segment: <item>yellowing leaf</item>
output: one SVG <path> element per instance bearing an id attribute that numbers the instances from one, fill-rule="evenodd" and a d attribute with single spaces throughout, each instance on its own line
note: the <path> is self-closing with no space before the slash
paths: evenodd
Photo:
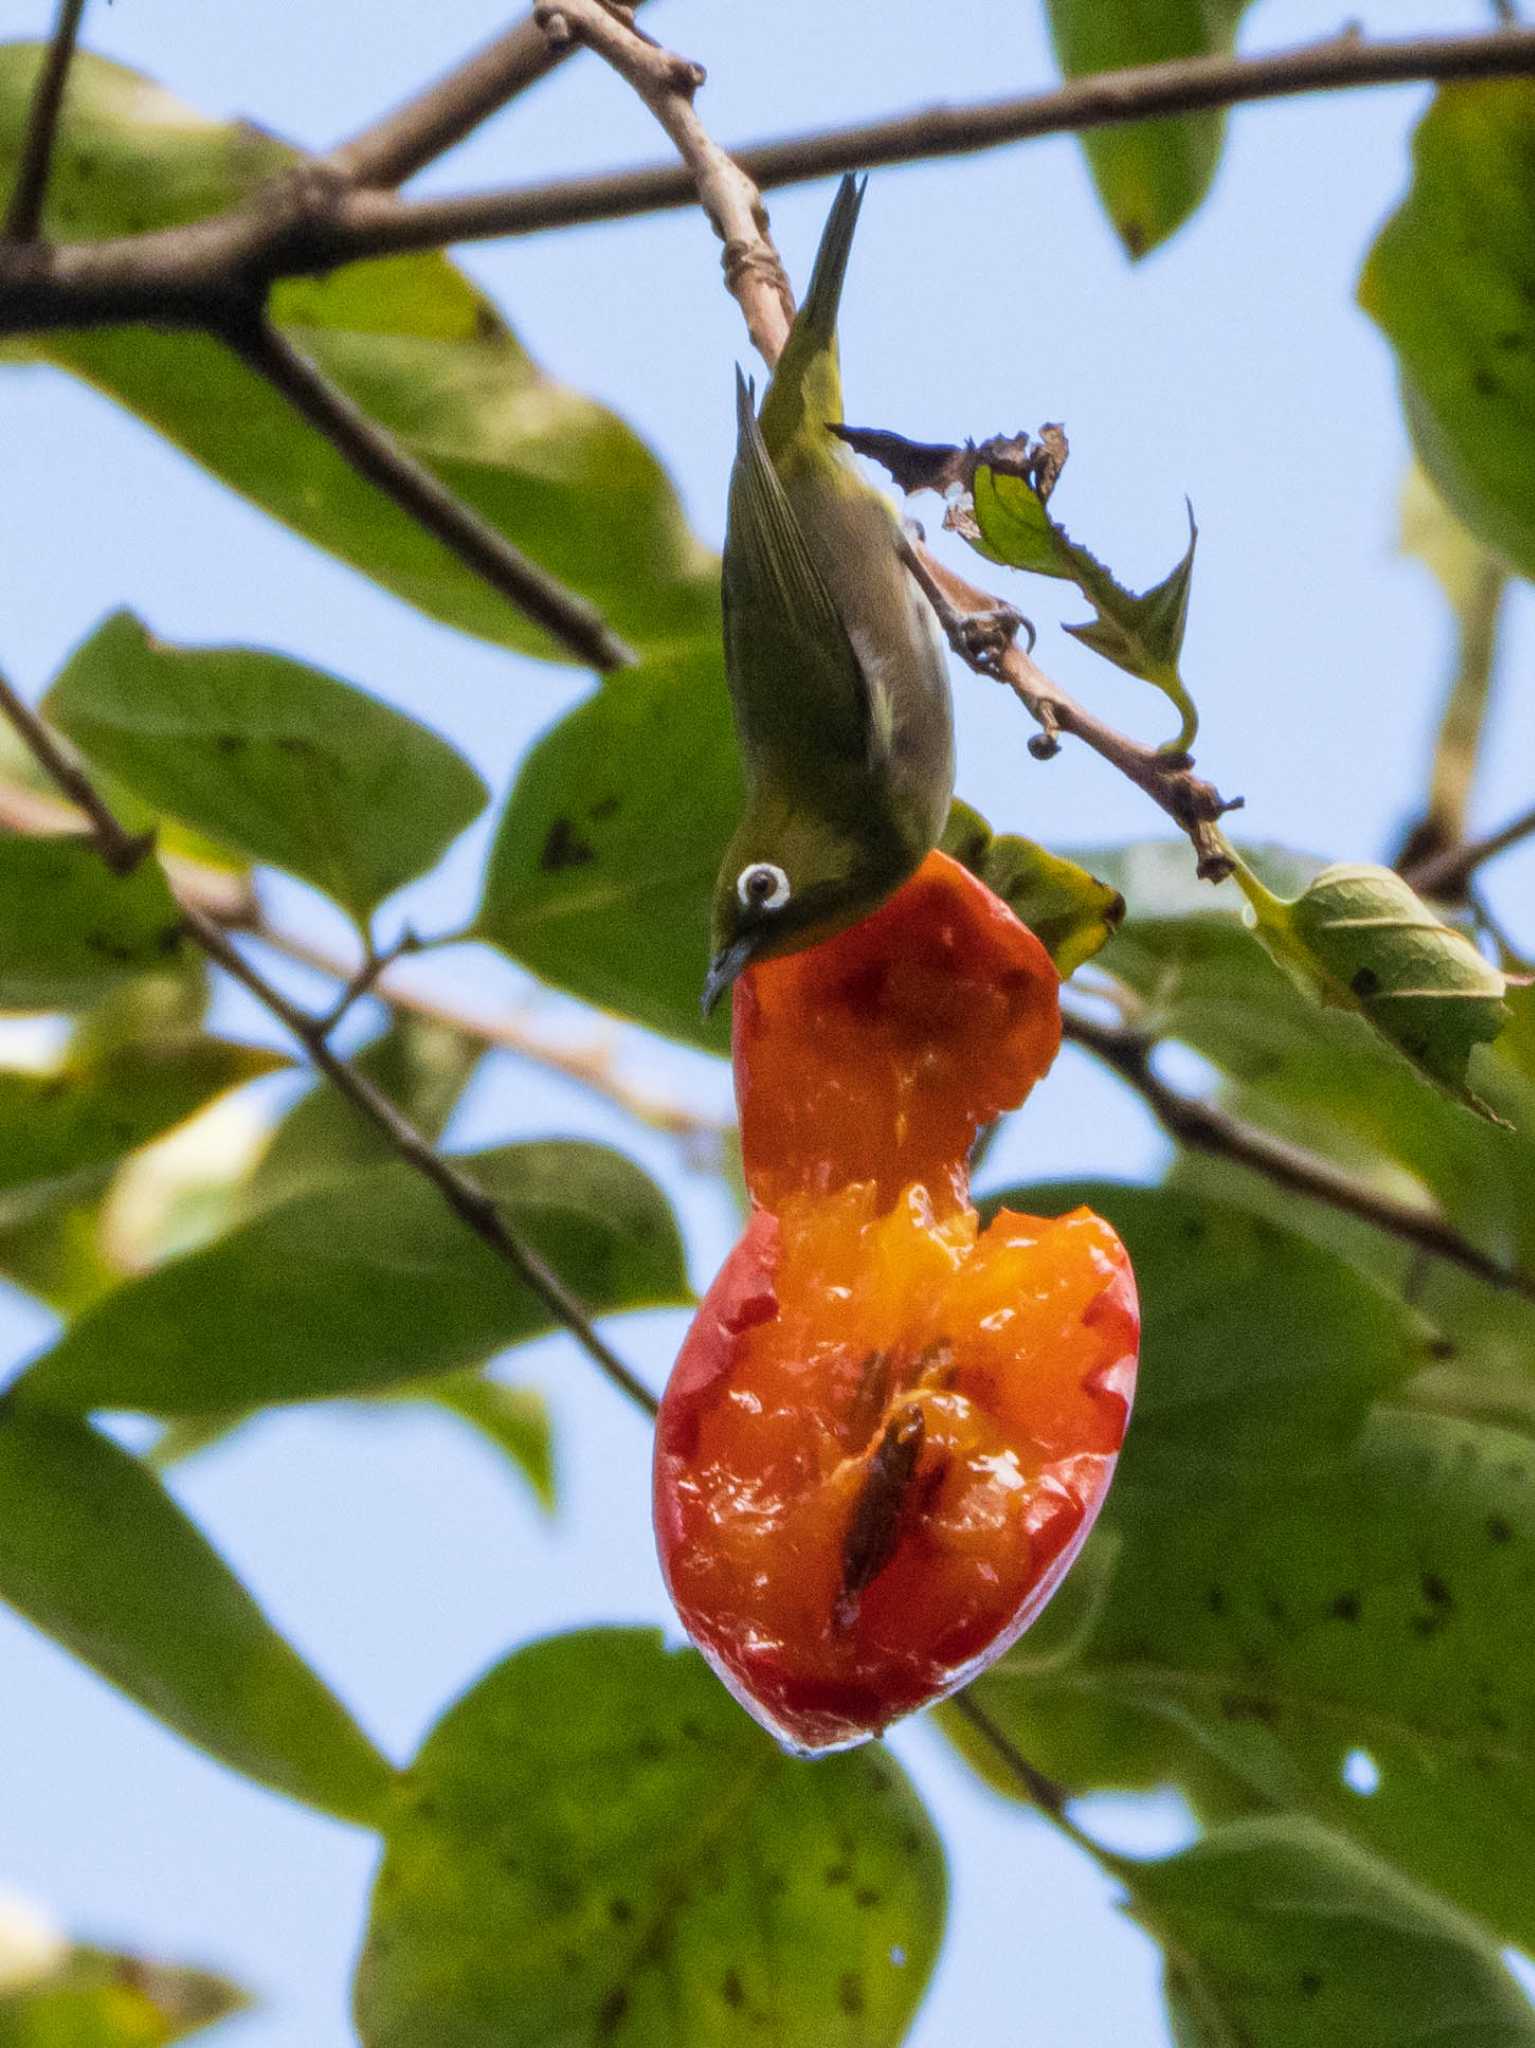
<path id="1" fill-rule="evenodd" d="M 984 818 L 956 798 L 952 805 L 943 838 L 942 848 L 977 874 L 1042 941 L 1064 980 L 1101 949 L 1123 918 L 1125 905 L 1119 892 L 1074 862 L 1018 835 L 992 833 Z"/>

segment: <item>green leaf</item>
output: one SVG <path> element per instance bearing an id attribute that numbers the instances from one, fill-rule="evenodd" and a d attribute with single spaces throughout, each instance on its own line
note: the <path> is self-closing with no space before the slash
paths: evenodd
<path id="1" fill-rule="evenodd" d="M 1277 1809 L 1310 1812 L 1526 1947 L 1535 1939 L 1535 1908 L 1524 1845 L 1535 1802 L 1535 1614 L 1526 1595 L 1535 1549 L 1535 1450 L 1526 1434 L 1380 1405 L 1344 1464 L 1313 1477 L 1283 1473 L 1231 1495 L 1117 1486 L 1109 1503 L 1098 1602 L 1067 1640 L 1049 1617 L 977 1685 L 977 1695 L 1031 1760 L 1075 1791 L 1178 1783 L 1205 1813 Z M 1275 1340 L 1256 1322 L 1246 1356 L 1256 1363 Z"/>
<path id="2" fill-rule="evenodd" d="M 252 2001 L 235 1984 L 211 1972 L 82 1945 L 66 1947 L 48 1966 L 19 1980 L 8 1966 L 6 1927 L 0 1928 L 0 2048 L 164 2048 L 247 2008 Z"/>
<path id="3" fill-rule="evenodd" d="M 915 1795 L 890 1757 L 870 1750 L 807 1763 L 786 1757 L 732 1702 L 693 1653 L 667 1653 L 653 1631 L 605 1629 L 545 1640 L 510 1657 L 448 1712 L 414 1762 L 390 1822 L 355 1998 L 365 2048 L 546 2048 L 553 2042 L 734 2048 L 767 2040 L 826 2048 L 895 2048 L 918 2005 L 941 1938 L 945 1885 L 941 1847 Z"/>
<path id="4" fill-rule="evenodd" d="M 1015 834 L 993 834 L 985 819 L 957 798 L 952 804 L 941 844 L 942 848 L 977 874 L 1042 941 L 1064 980 L 1100 950 L 1124 916 L 1124 899 L 1117 891 L 1075 863 Z"/>
<path id="5" fill-rule="evenodd" d="M 488 794 L 480 777 L 454 749 L 422 725 L 340 680 L 277 655 L 239 648 L 175 648 L 155 640 L 130 612 L 110 618 L 71 658 L 44 701 L 47 715 L 91 760 L 108 769 L 148 802 L 329 893 L 362 922 L 385 896 L 431 868 L 482 808 Z"/>
<path id="6" fill-rule="evenodd" d="M 1506 1021 L 1506 977 L 1463 935 L 1437 918 L 1398 874 L 1382 867 L 1342 863 L 1322 870 L 1295 901 L 1285 902 L 1239 867 L 1236 878 L 1256 910 L 1256 932 L 1277 962 L 1328 1005 L 1354 1010 L 1420 1071 L 1469 1108 L 1496 1121 L 1496 1114 L 1468 1086 L 1471 1051 L 1495 1039 Z"/>
<path id="7" fill-rule="evenodd" d="M 1073 582 L 1096 608 L 1093 621 L 1065 629 L 1117 667 L 1158 687 L 1178 709 L 1182 721 L 1179 733 L 1161 751 L 1186 753 L 1197 735 L 1198 714 L 1180 678 L 1179 663 L 1185 630 L 1197 534 L 1191 507 L 1189 544 L 1181 560 L 1163 580 L 1138 596 L 1124 586 L 1086 549 L 1074 541 L 1049 513 L 1042 481 L 1030 464 L 1028 475 L 1017 474 L 981 461 L 974 467 L 973 516 L 984 554 L 1003 564 Z M 969 519 L 962 513 L 953 523 L 969 538 Z"/>
<path id="8" fill-rule="evenodd" d="M 206 1037 L 186 1045 L 167 1041 L 161 1050 L 130 1044 L 96 1058 L 72 1058 L 54 1072 L 42 1074 L 0 1070 L 0 1197 L 23 1191 L 46 1192 L 53 1183 L 106 1167 L 184 1121 L 223 1093 L 288 1064 L 281 1056 L 256 1047 Z M 0 1217 L 11 1212 L 10 1205 L 0 1200 Z"/>
<path id="9" fill-rule="evenodd" d="M 282 1120 L 242 1192 L 245 1212 L 252 1215 L 359 1167 L 382 1163 L 395 1155 L 387 1139 L 330 1085 L 321 1082 L 304 1095 Z M 351 1056 L 350 1064 L 380 1089 L 430 1141 L 437 1141 L 485 1050 L 483 1043 L 447 1025 L 401 1010 L 382 1033 Z"/>
<path id="10" fill-rule="evenodd" d="M 421 252 L 278 284 L 270 305 L 276 323 L 346 394 L 515 546 L 593 602 L 632 645 L 656 649 L 718 630 L 717 563 L 689 531 L 666 473 L 632 431 L 607 410 L 549 378 L 533 363 L 490 303 L 443 255 Z M 362 478 L 273 391 L 210 337 L 140 326 L 33 337 L 6 348 L 13 359 L 52 361 L 109 394 L 261 508 L 433 617 L 493 641 L 563 661 L 569 655 Z M 86 53 L 73 64 L 44 231 L 57 239 L 89 239 L 176 225 L 252 199 L 264 183 L 303 164 L 302 156 L 248 124 L 210 121 L 141 75 Z M 0 47 L 0 189 L 14 163 L 41 46 Z"/>
<path id="11" fill-rule="evenodd" d="M 1122 1868 L 1135 1915 L 1166 1949 L 1165 1987 L 1176 2041 L 1186 2048 L 1401 2048 L 1409 2043 L 1478 2048 L 1528 2048 L 1535 2040 L 1535 2013 L 1482 1930 L 1382 1863 L 1312 1822 L 1294 1816 L 1232 1823 L 1169 1859 Z"/>
<path id="12" fill-rule="evenodd" d="M 420 1389 L 422 1397 L 457 1415 L 506 1456 L 524 1475 L 546 1513 L 557 1505 L 552 1432 L 547 1404 L 535 1389 L 507 1385 L 484 1371 L 450 1374 Z"/>
<path id="13" fill-rule="evenodd" d="M 1413 1313 L 1338 1258 L 1290 1230 L 1229 1204 L 1169 1189 L 1082 1180 L 1017 1186 L 980 1198 L 987 1215 L 1002 1207 L 1024 1214 L 1056 1216 L 1083 1204 L 1106 1218 L 1126 1241 L 1142 1303 L 1142 1349 L 1134 1418 L 1114 1489 L 1213 1496 L 1336 1470 L 1357 1435 L 1372 1401 L 1430 1362 L 1431 1334 Z"/>
<path id="14" fill-rule="evenodd" d="M 176 958 L 183 943 L 181 917 L 157 862 L 146 856 L 126 877 L 112 874 L 89 840 L 81 837 L 27 838 L 0 835 L 0 1009 L 27 1010 L 70 1008 L 94 1000 L 117 983 Z"/>
<path id="15" fill-rule="evenodd" d="M 0 1408 L 0 1597 L 172 1728 L 226 1764 L 266 1785 L 346 1819 L 373 1823 L 389 1787 L 390 1769 L 341 1705 L 271 1626 L 239 1581 L 144 1466 L 82 1421 L 29 1408 L 11 1397 Z"/>
<path id="16" fill-rule="evenodd" d="M 17 1384 L 27 1399 L 73 1410 L 133 1409 L 169 1417 L 371 1391 L 479 1364 L 489 1353 L 548 1331 L 550 1315 L 507 1263 L 479 1240 L 414 1169 L 399 1161 L 364 1169 L 296 1196 L 206 1246 L 121 1287 L 86 1313 Z M 548 1260 L 595 1314 L 681 1302 L 689 1299 L 676 1227 L 661 1192 L 623 1156 L 599 1146 L 550 1140 L 464 1156 L 456 1163 L 498 1202 L 506 1222 Z"/>
<path id="17" fill-rule="evenodd" d="M 1274 962 L 1243 922 L 1238 890 L 1195 883 L 1186 844 L 1155 843 L 1116 852 L 1096 849 L 1078 856 L 1125 892 L 1130 914 L 1099 960 L 1138 997 L 1137 1021 L 1149 1036 L 1178 1038 L 1210 1061 L 1236 1085 L 1231 1107 L 1337 1159 L 1363 1178 L 1445 1210 L 1456 1226 L 1497 1257 L 1535 1272 L 1535 1142 L 1469 1115 L 1352 1011 L 1320 1007 Z M 1520 1132 L 1535 1133 L 1535 1086 L 1494 1049 L 1481 1060 L 1478 1085 L 1495 1110 Z M 1316 865 L 1295 855 L 1246 849 L 1243 858 L 1273 891 L 1303 889 Z M 1335 1214 L 1288 1198 L 1295 1216 L 1321 1216 L 1334 1235 L 1342 1226 Z"/>
<path id="18" fill-rule="evenodd" d="M 1535 576 L 1535 505 L 1527 481 L 1535 465 L 1535 80 L 1510 78 L 1453 84 L 1439 90 L 1415 133 L 1413 182 L 1408 194 L 1373 246 L 1359 285 L 1360 303 L 1382 328 L 1396 353 L 1404 406 L 1418 457 L 1437 489 L 1472 532 L 1524 576 Z"/>
<path id="19" fill-rule="evenodd" d="M 718 867 L 742 802 L 741 774 L 719 646 L 712 644 L 685 656 L 614 676 L 543 737 L 525 758 L 490 859 L 476 931 L 544 979 L 584 999 L 671 1036 L 723 1053 L 728 1047 L 729 1024 L 723 1008 L 706 1023 L 699 1004 L 709 953 L 709 905 Z"/>
<path id="20" fill-rule="evenodd" d="M 1177 229 L 1196 210 L 1213 181 L 1224 139 L 1224 115 L 1216 111 L 1099 127 L 1081 137 L 1102 203 L 1131 258 L 1140 258 Z M 1176 59 L 1230 53 L 1246 0 L 1107 0 L 1048 0 L 1048 14 L 1057 59 L 1066 78 Z"/>

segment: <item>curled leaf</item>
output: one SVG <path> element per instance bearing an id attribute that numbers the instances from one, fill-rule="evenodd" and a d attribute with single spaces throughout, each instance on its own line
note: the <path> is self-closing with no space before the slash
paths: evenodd
<path id="1" fill-rule="evenodd" d="M 1064 429 L 1050 422 L 1034 438 L 1025 433 L 962 445 L 915 443 L 886 430 L 837 426 L 833 430 L 848 445 L 882 464 L 905 492 L 932 489 L 950 500 L 945 522 L 991 562 L 1073 583 L 1094 606 L 1095 618 L 1064 630 L 1115 665 L 1162 690 L 1180 712 L 1180 731 L 1162 752 L 1181 755 L 1191 748 L 1197 733 L 1198 714 L 1181 679 L 1180 664 L 1198 530 L 1189 507 L 1190 538 L 1183 556 L 1165 578 L 1142 593 L 1132 592 L 1052 517 L 1047 505 L 1069 453 Z"/>
<path id="2" fill-rule="evenodd" d="M 1499 1121 L 1469 1087 L 1468 1070 L 1472 1049 L 1496 1039 L 1507 1020 L 1507 977 L 1460 932 L 1440 921 L 1398 873 L 1367 864 L 1337 864 L 1322 870 L 1299 897 L 1289 903 L 1269 893 L 1250 871 L 1238 868 L 1237 878 L 1255 912 L 1257 933 L 1275 959 L 1328 1004 L 1355 1010 L 1427 1077 L 1480 1114 Z"/>

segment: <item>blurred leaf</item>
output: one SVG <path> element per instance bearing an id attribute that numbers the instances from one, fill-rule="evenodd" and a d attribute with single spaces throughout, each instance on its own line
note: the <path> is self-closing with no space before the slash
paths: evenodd
<path id="1" fill-rule="evenodd" d="M 556 1502 L 552 1430 L 546 1401 L 535 1389 L 507 1385 L 483 1371 L 451 1374 L 423 1387 L 420 1395 L 462 1418 L 514 1463 L 525 1476 L 544 1510 L 552 1512 Z"/>
<path id="2" fill-rule="evenodd" d="M 1471 1089 L 1467 1078 L 1472 1050 L 1495 1039 L 1506 1021 L 1505 977 L 1464 935 L 1438 919 L 1400 876 L 1385 867 L 1340 863 L 1322 870 L 1295 901 L 1284 901 L 1239 867 L 1236 878 L 1256 913 L 1256 933 L 1279 964 L 1327 1005 L 1355 1011 L 1419 1070 L 1467 1107 L 1497 1122 L 1496 1114 Z"/>
<path id="3" fill-rule="evenodd" d="M 158 863 L 147 856 L 127 876 L 115 876 L 84 837 L 25 838 L 0 835 L 0 1008 L 18 1010 L 68 1008 L 92 1001 L 124 979 L 168 964 L 182 947 L 181 917 Z"/>
<path id="4" fill-rule="evenodd" d="M 1072 539 L 1051 515 L 1037 476 L 1014 474 L 981 460 L 974 469 L 973 508 L 983 552 L 1002 564 L 1072 581 L 1096 608 L 1093 622 L 1064 629 L 1125 672 L 1152 683 L 1173 701 L 1182 721 L 1179 733 L 1162 751 L 1179 753 L 1189 750 L 1197 734 L 1197 713 L 1178 672 L 1198 533 L 1190 508 L 1188 550 L 1165 579 L 1139 595 L 1124 587 L 1098 559 Z M 969 538 L 969 520 L 962 515 L 955 524 Z"/>
<path id="5" fill-rule="evenodd" d="M 1083 1204 L 1106 1218 L 1125 1239 L 1142 1302 L 1142 1347 L 1134 1419 L 1114 1489 L 1211 1497 L 1335 1470 L 1356 1436 L 1371 1402 L 1430 1361 L 1430 1335 L 1412 1312 L 1330 1253 L 1261 1216 L 1191 1193 L 1094 1180 L 1015 1186 L 980 1198 L 985 1214 L 1004 1207 L 1023 1214 L 1056 1216 Z"/>
<path id="6" fill-rule="evenodd" d="M 307 1092 L 280 1122 L 241 1195 L 246 1214 L 254 1214 L 359 1167 L 381 1163 L 395 1156 L 389 1142 L 333 1088 L 322 1082 Z M 400 1010 L 378 1036 L 350 1056 L 350 1064 L 380 1089 L 429 1140 L 436 1143 L 485 1050 L 482 1042 L 435 1021 Z"/>
<path id="7" fill-rule="evenodd" d="M 92 760 L 110 770 L 148 801 L 329 893 L 361 922 L 391 892 L 430 869 L 482 809 L 488 794 L 479 776 L 455 750 L 427 728 L 352 686 L 278 655 L 240 648 L 175 648 L 155 640 L 132 614 L 119 611 L 77 650 L 53 685 L 43 706 L 51 721 Z"/>
<path id="8" fill-rule="evenodd" d="M 18 1384 L 29 1399 L 74 1410 L 133 1409 L 166 1416 L 196 1416 L 260 1405 L 364 1392 L 478 1364 L 490 1353 L 550 1330 L 551 1317 L 510 1266 L 479 1240 L 414 1169 L 399 1161 L 362 1169 L 296 1196 L 209 1244 L 116 1290 L 84 1315 Z M 463 1156 L 457 1162 L 499 1205 L 508 1224 L 549 1261 L 594 1314 L 689 1300 L 677 1229 L 660 1190 L 629 1160 L 600 1146 L 549 1140 Z"/>
<path id="9" fill-rule="evenodd" d="M 718 644 L 613 677 L 543 737 L 524 759 L 491 855 L 477 931 L 549 983 L 666 1034 L 722 1053 L 729 1047 L 727 1005 L 705 1022 L 699 1003 L 709 955 L 709 908 L 716 873 L 742 801 L 739 760 Z"/>
<path id="10" fill-rule="evenodd" d="M 1290 1817 L 1236 1823 L 1220 1829 L 1172 1858 L 1121 1869 L 1132 1896 L 1131 1911 L 1166 1949 L 1165 1987 L 1176 2041 L 1184 2048 L 1403 2048 L 1408 2042 L 1483 2048 L 1528 2048 L 1535 2040 L 1535 2013 L 1482 1930 L 1374 1858 L 1304 1818 Z"/>
<path id="11" fill-rule="evenodd" d="M 1107 126 L 1085 133 L 1081 139 L 1104 207 L 1131 258 L 1142 257 L 1184 222 L 1206 196 L 1219 161 L 1224 136 L 1224 114 L 1211 112 Z M 1246 0 L 1046 0 L 1053 42 L 1063 74 L 1069 79 L 1097 72 L 1190 57 L 1230 54 Z"/>
<path id="12" fill-rule="evenodd" d="M 169 1040 L 159 1052 L 143 1044 L 126 1044 L 97 1058 L 72 1058 L 51 1074 L 0 1070 L 0 1197 L 24 1189 L 38 1188 L 108 1165 L 184 1121 L 224 1092 L 288 1064 L 280 1055 L 252 1046 L 206 1037 L 185 1046 Z"/>
<path id="13" fill-rule="evenodd" d="M 1535 1814 L 1535 1613 L 1526 1597 L 1535 1549 L 1535 1449 L 1529 1435 L 1381 1406 L 1370 1417 L 1352 1457 L 1315 1477 L 1283 1472 L 1236 1493 L 1115 1486 L 1104 1534 L 1113 1551 L 1096 1606 L 1067 1643 L 1047 1627 L 1033 1632 L 976 1687 L 977 1696 L 1031 1760 L 1075 1791 L 1179 1783 L 1206 1814 L 1269 1808 L 1309 1811 L 1526 1946 L 1535 1938 L 1535 1896 L 1528 1882 L 1528 1823 Z M 1255 1317 L 1246 1358 L 1261 1361 L 1275 1338 Z"/>
<path id="14" fill-rule="evenodd" d="M 143 1465 L 82 1421 L 30 1408 L 11 1396 L 0 1407 L 0 1597 L 175 1730 L 229 1766 L 278 1791 L 350 1820 L 372 1823 L 388 1790 L 391 1771 L 342 1706 L 275 1631 L 222 1560 Z"/>
<path id="15" fill-rule="evenodd" d="M 1524 576 L 1535 575 L 1535 503 L 1528 486 L 1535 459 L 1535 81 L 1513 78 L 1452 84 L 1438 90 L 1415 135 L 1412 188 L 1373 246 L 1359 284 L 1360 303 L 1382 328 L 1397 354 L 1404 408 L 1418 456 L 1438 491 L 1473 534 Z"/>
<path id="16" fill-rule="evenodd" d="M 957 798 L 952 804 L 941 844 L 944 850 L 964 863 L 1004 900 L 1044 944 L 1064 980 L 1099 951 L 1123 917 L 1125 904 L 1118 892 L 1075 863 L 1017 835 L 993 834 L 985 819 Z"/>
<path id="17" fill-rule="evenodd" d="M 768 2040 L 837 2048 L 892 2048 L 902 2038 L 922 1993 L 941 1938 L 945 1885 L 941 1848 L 922 1807 L 892 1759 L 871 1750 L 805 1763 L 787 1756 L 738 1709 L 693 1653 L 667 1653 L 652 1631 L 602 1629 L 542 1641 L 508 1658 L 447 1713 L 412 1765 L 389 1827 L 355 1998 L 365 2048 L 537 2048 L 555 2042 L 731 2048 Z"/>
<path id="18" fill-rule="evenodd" d="M 666 474 L 640 440 L 613 414 L 541 373 L 486 298 L 440 253 L 419 253 L 348 267 L 322 279 L 294 279 L 275 286 L 270 311 L 287 336 L 397 441 L 526 554 L 594 602 L 632 645 L 655 648 L 718 630 L 717 563 L 690 533 Z M 497 642 L 561 661 L 571 657 L 357 474 L 267 386 L 210 337 L 142 326 L 51 334 L 0 347 L 0 356 L 57 363 L 129 407 L 233 489 L 434 618 Z M 63 239 L 91 239 L 175 225 L 251 199 L 263 183 L 302 164 L 302 156 L 248 124 L 209 121 L 140 74 L 86 53 L 74 63 L 44 232 Z M 40 45 L 0 47 L 0 188 L 14 161 Z"/>
<path id="19" fill-rule="evenodd" d="M 0 1926 L 0 2048 L 164 2048 L 245 2009 L 251 2000 L 229 1980 L 210 1972 L 85 1946 L 69 1947 L 53 1968 L 28 1981 L 14 1984 L 5 1971 L 4 1929 Z"/>

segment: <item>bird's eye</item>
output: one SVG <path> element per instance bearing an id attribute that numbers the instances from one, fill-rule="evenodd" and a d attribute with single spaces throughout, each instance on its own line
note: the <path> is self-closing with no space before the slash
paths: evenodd
<path id="1" fill-rule="evenodd" d="M 738 897 L 743 907 L 760 911 L 777 911 L 788 902 L 792 887 L 784 870 L 770 862 L 754 863 L 742 871 L 737 882 Z"/>

